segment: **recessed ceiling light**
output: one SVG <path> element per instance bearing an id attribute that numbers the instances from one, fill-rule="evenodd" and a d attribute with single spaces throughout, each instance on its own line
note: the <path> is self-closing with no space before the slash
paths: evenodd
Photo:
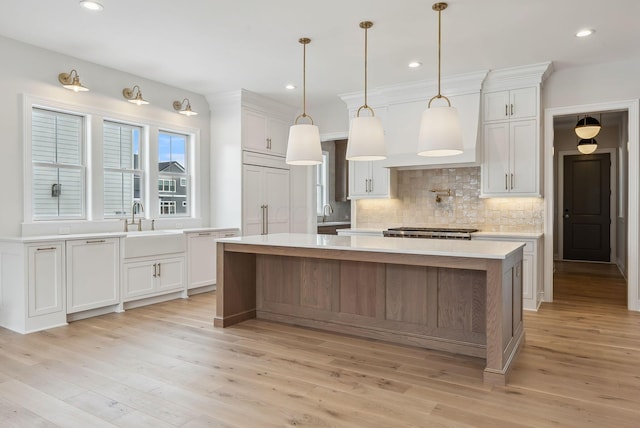
<path id="1" fill-rule="evenodd" d="M 416 61 L 412 61 L 414 62 L 410 62 L 408 65 L 409 68 L 417 68 L 421 66 L 422 64 L 423 63 Z"/>
<path id="2" fill-rule="evenodd" d="M 285 87 L 285 89 L 289 90 L 293 90 L 296 89 L 296 86 L 292 84 L 287 84 Z"/>
<path id="3" fill-rule="evenodd" d="M 576 33 L 576 37 L 586 37 L 592 35 L 595 31 L 596 30 L 590 29 L 582 29 Z"/>
<path id="4" fill-rule="evenodd" d="M 96 11 L 102 11 L 103 9 L 103 5 L 99 2 L 95 0 L 81 0 L 80 3 L 81 6 L 89 10 Z"/>

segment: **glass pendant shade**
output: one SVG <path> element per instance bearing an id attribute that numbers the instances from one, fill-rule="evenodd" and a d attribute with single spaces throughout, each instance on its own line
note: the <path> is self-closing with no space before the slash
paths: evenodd
<path id="1" fill-rule="evenodd" d="M 347 146 L 346 159 L 354 161 L 370 161 L 386 159 L 386 148 L 384 140 L 384 131 L 380 118 L 373 116 L 364 116 L 362 117 L 356 117 L 351 120 Z"/>
<path id="2" fill-rule="evenodd" d="M 596 137 L 599 133 L 601 129 L 601 125 L 599 121 L 595 118 L 588 116 L 583 117 L 585 118 L 580 119 L 577 123 L 575 127 L 575 132 L 578 137 L 582 139 L 591 139 Z"/>
<path id="3" fill-rule="evenodd" d="M 418 155 L 436 157 L 457 155 L 463 153 L 463 147 L 461 126 L 458 112 L 455 107 L 447 106 L 429 108 L 423 112 L 420 126 L 418 146 Z"/>
<path id="4" fill-rule="evenodd" d="M 322 155 L 319 129 L 316 125 L 308 124 L 294 124 L 290 128 L 286 156 L 286 163 L 293 165 L 316 165 L 322 163 Z"/>
<path id="5" fill-rule="evenodd" d="M 597 142 L 595 139 L 591 138 L 592 139 L 581 139 L 578 143 L 577 147 L 579 151 L 583 154 L 590 154 L 594 152 L 597 148 Z"/>

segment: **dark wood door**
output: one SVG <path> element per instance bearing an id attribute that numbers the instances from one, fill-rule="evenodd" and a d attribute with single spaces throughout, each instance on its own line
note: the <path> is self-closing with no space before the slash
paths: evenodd
<path id="1" fill-rule="evenodd" d="M 601 261 L 610 262 L 610 170 L 611 166 L 609 152 L 600 154 L 564 156 L 563 244 L 563 258 L 570 260 Z"/>

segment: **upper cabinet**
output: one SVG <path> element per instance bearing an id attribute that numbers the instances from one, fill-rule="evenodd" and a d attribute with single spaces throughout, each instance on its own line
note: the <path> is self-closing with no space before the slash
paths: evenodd
<path id="1" fill-rule="evenodd" d="M 539 99 L 537 87 L 519 88 L 519 89 L 490 92 L 485 93 L 483 106 L 484 120 L 486 122 L 511 120 L 515 120 L 529 118 L 537 118 L 539 110 Z"/>
<path id="2" fill-rule="evenodd" d="M 386 198 L 394 197 L 396 181 L 395 178 L 395 172 L 381 165 L 381 161 L 349 161 L 349 199 Z"/>
<path id="3" fill-rule="evenodd" d="M 551 63 L 543 63 L 529 66 L 491 71 L 485 81 L 483 89 L 483 161 L 481 167 L 482 197 L 503 197 L 508 196 L 537 197 L 541 196 L 541 138 L 540 134 L 541 94 L 542 83 L 551 71 Z"/>
<path id="4" fill-rule="evenodd" d="M 286 151 L 289 127 L 287 122 L 266 113 L 244 107 L 242 114 L 242 141 L 243 149 L 263 153 L 282 156 L 286 156 Z"/>

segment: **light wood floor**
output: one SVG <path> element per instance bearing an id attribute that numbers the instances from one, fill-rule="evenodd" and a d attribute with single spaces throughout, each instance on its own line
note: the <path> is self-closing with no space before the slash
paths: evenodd
<path id="1" fill-rule="evenodd" d="M 263 427 L 280 426 L 371 427 L 640 427 L 640 314 L 625 311 L 624 282 L 608 265 L 582 265 L 587 274 L 576 272 L 574 263 L 556 265 L 556 299 L 553 304 L 544 304 L 538 313 L 525 313 L 526 342 L 507 387 L 489 387 L 482 385 L 482 360 L 254 320 L 223 330 L 211 327 L 216 295 L 212 293 L 75 322 L 68 326 L 24 336 L 0 329 L 0 427 L 64 426 L 77 427 L 119 426 L 124 427 Z"/>

